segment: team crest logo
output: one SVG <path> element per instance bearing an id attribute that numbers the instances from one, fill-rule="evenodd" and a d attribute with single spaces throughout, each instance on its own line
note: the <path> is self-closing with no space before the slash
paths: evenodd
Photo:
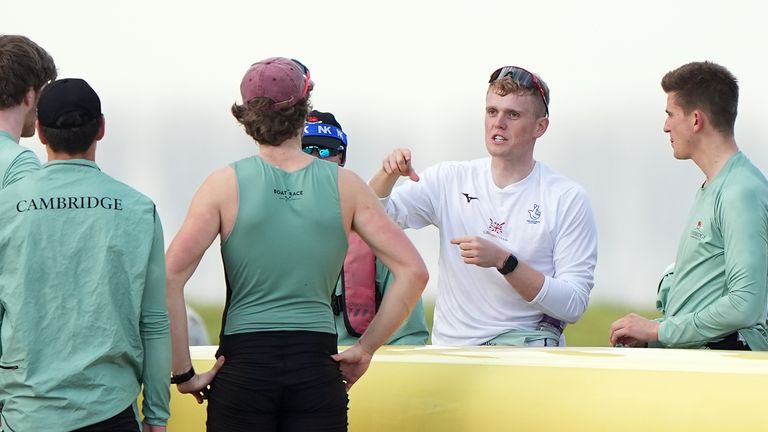
<path id="1" fill-rule="evenodd" d="M 498 222 L 494 221 L 491 217 L 490 222 L 490 223 L 488 228 L 489 232 L 500 235 L 503 234 L 503 226 L 504 226 L 506 222 Z"/>
<path id="2" fill-rule="evenodd" d="M 528 210 L 529 219 L 526 220 L 530 224 L 536 224 L 540 223 L 540 218 L 542 214 L 540 210 L 540 206 L 537 204 L 533 204 L 533 208 Z"/>
<path id="3" fill-rule="evenodd" d="M 488 218 L 490 222 L 487 229 L 483 230 L 483 233 L 497 238 L 504 241 L 508 241 L 508 238 L 503 235 L 504 226 L 507 222 L 498 222 L 491 218 Z"/>
<path id="4" fill-rule="evenodd" d="M 698 220 L 694 228 L 690 231 L 689 235 L 690 237 L 700 241 L 705 239 L 706 238 L 706 234 L 704 230 L 704 225 L 702 221 Z"/>

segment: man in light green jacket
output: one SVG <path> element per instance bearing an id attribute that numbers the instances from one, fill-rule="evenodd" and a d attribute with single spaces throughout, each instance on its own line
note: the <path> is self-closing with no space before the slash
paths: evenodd
<path id="1" fill-rule="evenodd" d="M 40 163 L 33 152 L 19 144 L 20 137 L 32 137 L 35 131 L 36 105 L 42 87 L 48 82 L 56 78 L 56 68 L 53 60 L 47 52 L 33 41 L 21 35 L 0 35 L 0 190 L 19 180 L 29 173 L 40 169 Z"/>
<path id="2" fill-rule="evenodd" d="M 104 121 L 98 96 L 84 80 L 64 78 L 43 88 L 38 107 L 38 132 L 50 159 L 40 170 L 0 192 L 0 403 L 6 432 L 44 431 L 49 432 L 139 431 L 136 401 L 143 388 L 143 432 L 163 432 L 169 415 L 170 341 L 166 300 L 163 232 L 153 201 L 102 172 L 95 163 L 96 143 L 104 136 Z"/>
<path id="3" fill-rule="evenodd" d="M 660 83 L 667 96 L 665 131 L 669 134 L 674 157 L 678 159 L 691 159 L 705 175 L 704 182 L 698 186 L 694 203 L 680 241 L 673 273 L 665 277 L 660 285 L 658 307 L 664 316 L 656 321 L 632 314 L 614 322 L 610 331 L 610 343 L 632 346 L 657 346 L 673 348 L 697 348 L 768 351 L 768 332 L 766 328 L 768 309 L 768 182 L 759 169 L 739 150 L 734 137 L 734 130 L 738 101 L 738 87 L 736 79 L 725 67 L 709 62 L 694 62 L 682 66 L 666 74 Z"/>

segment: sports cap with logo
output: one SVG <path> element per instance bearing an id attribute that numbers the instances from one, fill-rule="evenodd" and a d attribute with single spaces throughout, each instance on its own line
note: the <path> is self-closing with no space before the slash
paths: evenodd
<path id="1" fill-rule="evenodd" d="M 313 150 L 317 150 L 320 157 L 324 158 L 341 154 L 342 166 L 346 158 L 346 151 L 348 144 L 347 134 L 343 131 L 341 126 L 332 113 L 313 110 L 308 115 L 305 124 L 302 139 L 302 146 L 305 152 L 311 154 Z"/>
<path id="2" fill-rule="evenodd" d="M 38 120 L 43 127 L 55 129 L 74 129 L 85 125 L 102 116 L 100 99 L 91 86 L 84 80 L 77 78 L 65 78 L 53 82 L 45 86 L 42 91 L 39 99 L 37 108 Z"/>
<path id="3" fill-rule="evenodd" d="M 271 111 L 287 108 L 295 105 L 306 98 L 308 90 L 312 88 L 313 83 L 310 78 L 309 71 L 305 66 L 298 61 L 282 57 L 272 57 L 252 64 L 243 77 L 240 88 L 243 101 L 246 104 L 254 98 L 268 98 L 274 103 L 265 109 Z"/>

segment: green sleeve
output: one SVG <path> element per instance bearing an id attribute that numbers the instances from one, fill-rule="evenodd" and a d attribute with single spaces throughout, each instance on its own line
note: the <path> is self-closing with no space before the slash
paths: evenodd
<path id="1" fill-rule="evenodd" d="M 35 154 L 32 151 L 26 150 L 21 153 L 12 161 L 7 170 L 3 179 L 2 186 L 0 189 L 5 188 L 27 176 L 27 175 L 40 169 L 41 166 L 39 161 Z"/>
<path id="2" fill-rule="evenodd" d="M 427 328 L 423 306 L 423 302 L 420 298 L 416 305 L 410 314 L 401 326 L 387 342 L 386 345 L 425 345 L 429 337 L 429 332 Z M 394 277 L 389 269 L 377 258 L 376 261 L 376 287 L 382 298 L 390 285 L 393 281 Z"/>
<path id="3" fill-rule="evenodd" d="M 668 294 L 673 282 L 674 276 L 674 263 L 666 268 L 662 276 L 658 285 L 657 292 L 656 309 L 663 314 L 666 313 Z"/>
<path id="4" fill-rule="evenodd" d="M 1 303 L 0 304 L 0 335 L 2 335 L 2 324 L 4 317 L 4 309 Z M 2 356 L 3 351 L 2 348 L 2 340 L 0 337 L 0 359 Z"/>
<path id="5" fill-rule="evenodd" d="M 664 345 L 672 347 L 699 347 L 739 329 L 752 327 L 761 320 L 765 319 L 764 314 L 768 293 L 766 285 L 768 281 L 768 216 L 765 210 L 765 197 L 758 196 L 755 189 L 740 188 L 722 194 L 715 206 L 715 223 L 719 226 L 723 236 L 726 290 L 725 295 L 706 307 L 698 311 L 666 318 L 659 327 L 659 339 Z"/>
<path id="6" fill-rule="evenodd" d="M 154 236 L 148 264 L 146 284 L 142 301 L 140 328 L 144 351 L 142 382 L 144 386 L 143 414 L 145 422 L 152 425 L 166 425 L 169 415 L 171 360 L 171 350 L 169 326 L 166 298 L 166 280 L 163 232 L 159 217 L 155 211 L 155 223 Z"/>

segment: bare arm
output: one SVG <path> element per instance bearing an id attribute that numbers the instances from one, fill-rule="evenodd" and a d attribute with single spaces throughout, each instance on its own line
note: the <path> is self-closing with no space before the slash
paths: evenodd
<path id="1" fill-rule="evenodd" d="M 378 258 L 390 269 L 394 276 L 394 281 L 389 287 L 378 312 L 366 331 L 353 347 L 333 357 L 341 363 L 342 374 L 349 388 L 365 372 L 373 354 L 399 327 L 415 306 L 423 291 L 428 279 L 428 273 L 422 258 L 402 230 L 388 217 L 372 192 L 354 173 L 346 170 L 340 170 L 340 188 L 345 219 L 350 219 L 351 227 L 372 249 Z"/>
<path id="2" fill-rule="evenodd" d="M 183 225 L 173 240 L 166 253 L 168 304 L 171 332 L 173 357 L 172 370 L 175 375 L 186 373 L 192 366 L 188 342 L 187 318 L 183 291 L 186 283 L 193 274 L 204 254 L 222 229 L 221 204 L 236 194 L 234 171 L 227 167 L 212 173 L 201 186 L 194 197 Z M 197 375 L 191 380 L 179 386 L 180 391 L 194 393 L 200 402 L 203 395 L 199 393 L 208 384 L 199 379 L 214 377 Z M 222 365 L 216 363 L 215 370 Z"/>
<path id="3" fill-rule="evenodd" d="M 419 181 L 419 177 L 413 168 L 411 162 L 411 153 L 409 149 L 396 149 L 382 161 L 382 169 L 369 181 L 369 185 L 376 195 L 380 198 L 388 197 L 399 177 L 404 176 L 408 176 L 414 181 Z"/>

